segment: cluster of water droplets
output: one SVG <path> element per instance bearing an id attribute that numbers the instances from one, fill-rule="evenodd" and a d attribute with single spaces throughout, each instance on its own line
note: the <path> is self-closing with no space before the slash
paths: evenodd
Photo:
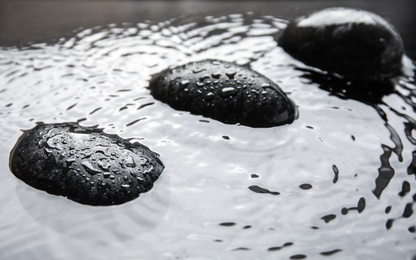
<path id="1" fill-rule="evenodd" d="M 62 161 L 62 166 L 72 170 L 75 178 L 82 179 L 82 183 L 86 182 L 90 182 L 92 187 L 96 186 L 95 181 L 99 182 L 99 185 L 108 187 L 109 183 L 122 182 L 121 187 L 128 191 L 132 183 L 131 177 L 136 178 L 140 184 L 145 181 L 145 175 L 151 173 L 154 169 L 149 159 L 144 156 L 143 151 L 136 147 L 131 150 L 118 140 L 113 140 L 109 137 L 96 133 L 75 133 L 59 127 L 50 129 L 44 134 L 39 148 L 44 149 L 56 159 Z M 95 180 L 90 178 L 95 175 Z"/>
<path id="2" fill-rule="evenodd" d="M 373 105 L 329 93 L 317 84 L 302 77 L 304 73 L 295 67 L 306 67 L 279 49 L 274 38 L 286 26 L 287 21 L 272 17 L 259 17 L 253 14 L 236 15 L 215 17 L 185 17 L 157 24 L 146 23 L 117 25 L 87 29 L 51 44 L 37 44 L 25 49 L 9 48 L 0 50 L 0 115 L 2 119 L 1 158 L 3 177 L 0 181 L 1 194 L 0 250 L 8 258 L 19 258 L 29 254 L 35 258 L 95 256 L 125 258 L 177 259 L 197 258 L 208 259 L 301 259 L 333 256 L 337 258 L 410 259 L 415 255 L 415 190 L 416 154 L 414 132 L 416 85 L 411 75 L 413 68 L 412 61 L 406 60 L 407 75 L 395 80 L 395 92 L 382 98 L 382 103 Z M 137 140 L 159 153 L 166 168 L 152 190 L 133 201 L 120 206 L 105 208 L 91 208 L 34 190 L 15 179 L 8 169 L 8 154 L 23 129 L 31 129 L 38 120 L 46 123 L 78 121 L 83 125 L 103 127 L 106 132 Z M 206 118 L 175 110 L 153 98 L 147 88 L 152 75 L 172 66 L 198 60 L 219 58 L 242 65 L 246 64 L 278 84 L 299 107 L 300 118 L 290 125 L 261 129 L 225 124 Z"/>

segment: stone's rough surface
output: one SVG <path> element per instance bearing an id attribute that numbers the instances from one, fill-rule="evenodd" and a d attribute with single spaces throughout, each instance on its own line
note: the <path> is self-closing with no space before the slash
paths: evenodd
<path id="1" fill-rule="evenodd" d="M 29 185 L 52 194 L 65 196 L 82 204 L 97 205 L 107 205 L 120 204 L 136 198 L 142 193 L 150 190 L 164 168 L 162 162 L 158 159 L 158 155 L 139 143 L 131 143 L 115 135 L 106 134 L 100 129 L 83 127 L 75 123 L 64 123 L 60 124 L 39 124 L 34 128 L 23 133 L 10 154 L 10 168 L 14 175 Z"/>
<path id="2" fill-rule="evenodd" d="M 308 16 L 301 17 L 291 22 L 278 40 L 279 45 L 289 54 L 307 64 L 331 72 L 339 74 L 347 78 L 365 81 L 379 81 L 400 74 L 402 70 L 402 57 L 404 53 L 403 44 L 399 34 L 394 27 L 378 15 L 366 11 L 344 8 L 330 8 L 313 13 Z"/>
<path id="3" fill-rule="evenodd" d="M 228 62 L 217 60 L 204 60 L 168 69 L 154 76 L 150 84 L 151 93 L 156 98 L 176 109 L 185 111 L 219 120 L 225 123 L 234 124 L 238 123 L 253 127 L 268 127 L 292 123 L 297 115 L 297 110 L 294 104 L 278 86 L 266 77 L 248 68 Z"/>

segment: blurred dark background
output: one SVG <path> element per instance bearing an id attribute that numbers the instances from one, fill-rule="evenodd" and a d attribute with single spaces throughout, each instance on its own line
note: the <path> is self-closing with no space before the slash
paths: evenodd
<path id="1" fill-rule="evenodd" d="M 287 19 L 291 19 L 309 12 L 327 7 L 342 6 L 364 9 L 381 15 L 396 27 L 403 39 L 407 55 L 416 61 L 416 0 L 302 0 L 250 1 L 223 0 L 219 1 L 198 0 L 194 1 L 188 0 L 154 1 L 146 0 L 22 0 L 0 0 L 0 46 L 24 46 L 29 43 L 48 42 L 64 37 L 74 30 L 81 28 L 86 28 L 113 23 L 130 22 L 134 23 L 148 21 L 159 22 L 182 15 L 191 14 L 212 15 L 242 13 L 249 11 L 262 15 L 271 15 Z"/>

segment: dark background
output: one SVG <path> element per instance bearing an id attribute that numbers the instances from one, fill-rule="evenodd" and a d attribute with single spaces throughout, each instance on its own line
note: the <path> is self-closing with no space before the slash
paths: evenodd
<path id="1" fill-rule="evenodd" d="M 249 11 L 262 15 L 271 15 L 287 19 L 291 19 L 309 12 L 328 7 L 341 6 L 359 8 L 374 12 L 382 16 L 395 26 L 402 36 L 405 46 L 406 54 L 416 61 L 416 0 L 310 0 L 242 1 L 230 0 L 212 1 L 199 0 L 195 1 L 187 0 L 156 1 L 144 0 L 53 0 L 0 0 L 0 46 L 24 46 L 31 42 L 49 42 L 64 37 L 76 29 L 86 28 L 113 23 L 132 22 L 143 22 L 149 20 L 155 22 L 164 21 L 181 15 L 202 13 L 200 15 L 243 13 Z"/>

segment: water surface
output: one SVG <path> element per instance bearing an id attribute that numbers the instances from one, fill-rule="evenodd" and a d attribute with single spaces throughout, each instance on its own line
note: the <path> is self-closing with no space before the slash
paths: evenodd
<path id="1" fill-rule="evenodd" d="M 416 91 L 413 62 L 405 58 L 406 75 L 394 79 L 394 91 L 373 102 L 344 94 L 342 90 L 335 93 L 304 76 L 306 66 L 287 55 L 277 44 L 275 38 L 288 22 L 274 17 L 263 17 L 250 13 L 225 16 L 184 17 L 161 23 L 120 24 L 80 30 L 53 43 L 37 44 L 25 49 L 7 48 L 0 49 L 0 115 L 1 119 L 0 152 L 0 190 L 0 254 L 2 259 L 74 259 L 78 257 L 94 259 L 315 259 L 319 258 L 348 259 L 412 259 L 416 254 L 416 217 L 413 211 L 416 199 L 416 140 L 413 136 L 416 125 Z M 50 123 L 79 121 L 83 126 L 99 126 L 109 133 L 141 142 L 159 154 L 166 168 L 151 191 L 126 204 L 108 207 L 91 207 L 33 189 L 14 177 L 8 167 L 9 153 L 23 130 L 32 128 L 39 121 Z M 171 66 L 214 57 L 248 66 L 276 82 L 299 107 L 300 118 L 290 125 L 268 128 L 253 128 L 225 123 L 174 109 L 152 97 L 147 86 L 152 75 Z"/>

